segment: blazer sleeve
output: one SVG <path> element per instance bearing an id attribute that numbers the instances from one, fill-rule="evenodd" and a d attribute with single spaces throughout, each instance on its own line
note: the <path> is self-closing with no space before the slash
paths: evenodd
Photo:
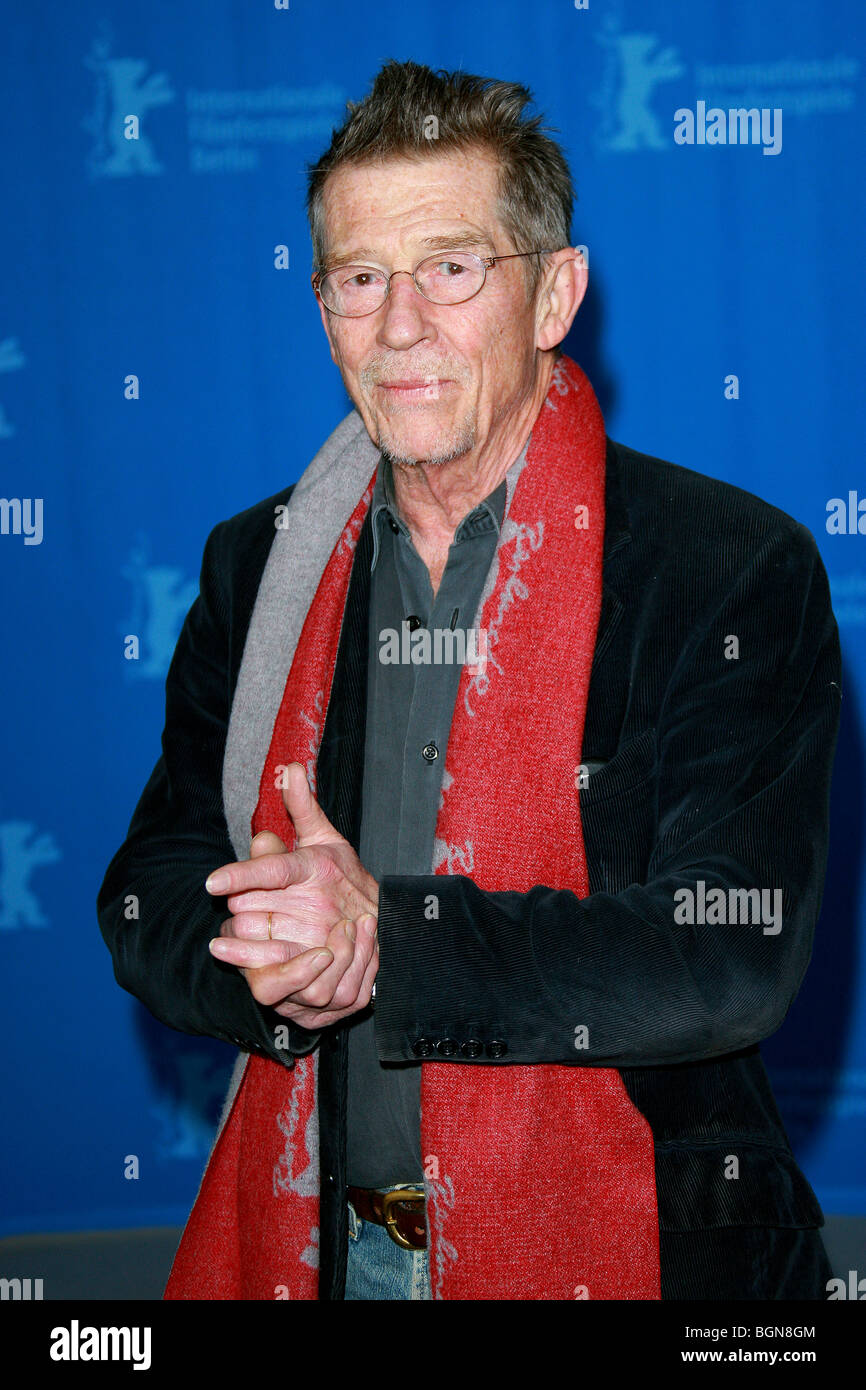
<path id="1" fill-rule="evenodd" d="M 290 1065 L 293 1057 L 313 1050 L 320 1035 L 303 1029 L 257 1003 L 239 970 L 213 958 L 207 946 L 229 914 L 225 898 L 212 898 L 203 887 L 206 877 L 219 865 L 236 860 L 225 818 L 222 793 L 222 768 L 231 702 L 229 645 L 243 616 L 233 611 L 228 596 L 239 591 L 231 575 L 243 566 L 231 523 L 222 523 L 210 534 L 204 552 L 199 593 L 183 625 L 166 681 L 166 714 L 161 754 L 133 815 L 126 840 L 110 863 L 96 903 L 100 928 L 112 955 L 117 983 L 138 997 L 158 1020 L 182 1032 L 211 1036 Z M 137 898 L 137 916 L 127 917 L 129 897 Z"/>
<path id="2" fill-rule="evenodd" d="M 826 574 L 811 533 L 793 521 L 767 537 L 731 583 L 724 583 L 680 648 L 655 718 L 654 835 L 646 878 L 616 893 L 592 892 L 586 898 L 540 885 L 527 892 L 483 891 L 466 876 L 384 877 L 380 890 L 380 957 L 375 1012 L 378 1051 L 382 1061 L 417 1058 L 634 1067 L 699 1061 L 749 1047 L 777 1030 L 796 994 L 809 961 L 826 868 L 829 791 L 841 700 L 841 659 Z M 742 906 L 729 907 L 731 889 L 781 892 L 781 924 L 749 924 Z M 725 920 L 689 922 L 686 889 L 698 894 L 698 883 L 725 891 Z M 432 893 L 438 900 L 438 920 L 429 921 L 424 907 Z M 724 658 L 729 637 L 738 637 L 739 658 Z"/>

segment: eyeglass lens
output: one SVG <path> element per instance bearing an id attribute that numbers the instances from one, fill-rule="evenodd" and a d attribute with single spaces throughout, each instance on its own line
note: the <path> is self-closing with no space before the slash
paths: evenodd
<path id="1" fill-rule="evenodd" d="M 459 303 L 477 293 L 485 277 L 485 267 L 480 258 L 470 253 L 449 252 L 425 259 L 416 269 L 414 277 L 423 295 L 433 302 L 445 304 Z M 388 278 L 384 273 L 371 267 L 345 266 L 330 272 L 320 282 L 319 291 L 326 306 L 339 314 L 350 316 L 371 312 L 382 304 L 387 296 Z"/>

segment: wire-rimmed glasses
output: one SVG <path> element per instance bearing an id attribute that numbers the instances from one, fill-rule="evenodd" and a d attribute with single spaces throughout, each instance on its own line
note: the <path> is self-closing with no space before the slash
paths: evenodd
<path id="1" fill-rule="evenodd" d="M 543 250 L 484 257 L 472 252 L 461 250 L 447 250 L 434 253 L 420 261 L 412 271 L 395 270 L 389 274 L 377 267 L 351 264 L 317 272 L 312 277 L 312 287 L 329 312 L 341 317 L 360 317 L 373 313 L 384 304 L 390 292 L 391 279 L 397 274 L 410 274 L 420 294 L 432 303 L 450 305 L 466 302 L 478 294 L 485 284 L 487 272 L 502 260 L 549 253 Z"/>

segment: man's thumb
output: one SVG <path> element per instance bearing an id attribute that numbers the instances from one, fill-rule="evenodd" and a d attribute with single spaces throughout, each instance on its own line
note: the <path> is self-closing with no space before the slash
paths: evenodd
<path id="1" fill-rule="evenodd" d="M 304 769 L 300 763 L 293 763 L 288 766 L 282 794 L 285 807 L 294 825 L 297 838 L 297 847 L 323 843 L 342 838 L 329 821 L 310 790 Z"/>

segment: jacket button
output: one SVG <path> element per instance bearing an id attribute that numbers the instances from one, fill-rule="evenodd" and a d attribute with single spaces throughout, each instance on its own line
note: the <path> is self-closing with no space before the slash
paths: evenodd
<path id="1" fill-rule="evenodd" d="M 446 1057 L 454 1056 L 459 1050 L 459 1043 L 453 1039 L 447 1038 L 437 1042 L 436 1049 L 439 1054 Z"/>
<path id="2" fill-rule="evenodd" d="M 484 1051 L 484 1044 L 480 1041 L 476 1039 L 470 1039 L 463 1043 L 460 1050 L 462 1055 L 468 1058 L 476 1058 L 482 1055 Z"/>
<path id="3" fill-rule="evenodd" d="M 487 1043 L 486 1050 L 487 1056 L 493 1058 L 499 1058 L 505 1055 L 508 1050 L 506 1042 L 502 1040 L 495 1039 Z"/>
<path id="4" fill-rule="evenodd" d="M 414 1041 L 411 1048 L 413 1055 L 417 1057 L 428 1057 L 432 1055 L 435 1045 L 432 1040 L 425 1038 L 419 1038 Z"/>

